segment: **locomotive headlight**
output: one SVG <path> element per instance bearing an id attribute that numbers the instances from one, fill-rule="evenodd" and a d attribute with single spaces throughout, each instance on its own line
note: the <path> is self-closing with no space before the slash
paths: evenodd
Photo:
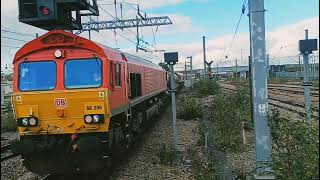
<path id="1" fill-rule="evenodd" d="M 22 122 L 22 124 L 26 126 L 27 124 L 28 126 L 28 119 L 27 118 L 23 118 L 21 122 Z"/>
<path id="2" fill-rule="evenodd" d="M 90 115 L 86 115 L 85 118 L 85 122 L 87 123 L 91 123 L 92 121 L 92 117 Z"/>
<path id="3" fill-rule="evenodd" d="M 62 51 L 60 50 L 56 50 L 54 54 L 56 58 L 58 58 L 62 57 Z"/>
<path id="4" fill-rule="evenodd" d="M 38 121 L 34 118 L 30 118 L 29 123 L 31 126 L 35 126 L 37 122 Z"/>
<path id="5" fill-rule="evenodd" d="M 98 115 L 94 115 L 93 117 L 93 121 L 96 123 L 99 122 L 99 116 Z"/>

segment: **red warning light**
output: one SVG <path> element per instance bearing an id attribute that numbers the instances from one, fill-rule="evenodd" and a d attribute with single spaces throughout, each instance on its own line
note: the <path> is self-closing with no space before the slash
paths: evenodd
<path id="1" fill-rule="evenodd" d="M 50 11 L 48 7 L 42 6 L 39 7 L 39 8 L 42 14 L 44 15 L 48 15 L 50 12 L 48 11 Z"/>

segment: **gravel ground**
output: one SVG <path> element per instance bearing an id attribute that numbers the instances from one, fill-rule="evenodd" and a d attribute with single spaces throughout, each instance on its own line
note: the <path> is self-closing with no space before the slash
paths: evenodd
<path id="1" fill-rule="evenodd" d="M 39 178 L 41 177 L 36 174 L 29 172 L 22 164 L 20 156 L 18 156 L 11 159 L 1 162 L 1 180 L 34 180 L 41 179 Z M 18 139 L 18 133 L 16 132 L 6 132 L 1 134 L 1 145 L 4 145 L 9 143 L 14 140 Z"/>
<path id="2" fill-rule="evenodd" d="M 178 143 L 178 147 L 182 155 L 182 161 L 171 165 L 166 165 L 160 162 L 159 153 L 164 145 L 168 147 L 171 146 L 172 138 L 172 126 L 171 107 L 168 107 L 163 113 L 161 118 L 158 119 L 153 128 L 143 135 L 142 139 L 129 153 L 128 158 L 125 158 L 115 169 L 113 175 L 109 178 L 120 180 L 146 179 L 150 180 L 155 179 L 173 179 L 190 180 L 195 179 L 192 173 L 192 162 L 187 156 L 187 149 L 191 148 L 199 153 L 199 148 L 197 144 L 199 138 L 198 126 L 199 128 L 199 121 L 193 120 L 186 121 L 178 119 L 177 121 Z M 1 179 L 8 180 L 37 180 L 42 178 L 39 175 L 29 172 L 22 164 L 20 156 L 1 162 Z M 18 137 L 17 133 L 3 133 L 0 137 L 11 140 Z M 1 142 L 1 144 L 6 144 L 6 142 Z"/>
<path id="3" fill-rule="evenodd" d="M 163 114 L 149 134 L 146 134 L 144 140 L 139 147 L 133 150 L 124 164 L 116 168 L 114 175 L 111 179 L 125 180 L 142 179 L 146 179 L 150 180 L 157 179 L 175 179 L 188 180 L 195 179 L 191 172 L 191 167 L 192 162 L 188 159 L 182 158 L 185 160 L 180 163 L 173 165 L 165 165 L 160 162 L 159 153 L 163 145 L 170 146 L 172 141 L 171 138 L 172 131 L 171 114 L 171 108 L 168 108 Z M 177 120 L 178 143 L 178 147 L 184 157 L 187 153 L 186 150 L 193 147 L 194 151 L 197 147 L 197 141 L 199 137 L 198 126 L 199 128 L 199 121 L 192 120 L 186 121 L 181 120 Z"/>

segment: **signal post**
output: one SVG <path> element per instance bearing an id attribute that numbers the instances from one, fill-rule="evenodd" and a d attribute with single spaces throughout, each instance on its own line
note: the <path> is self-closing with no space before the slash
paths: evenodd
<path id="1" fill-rule="evenodd" d="M 172 113 L 173 131 L 173 146 L 174 150 L 177 150 L 177 138 L 176 121 L 176 99 L 175 95 L 176 89 L 174 78 L 174 66 L 178 61 L 178 52 L 171 52 L 169 53 L 164 53 L 164 61 L 169 65 L 170 71 L 170 78 L 171 84 L 170 89 L 172 101 Z"/>

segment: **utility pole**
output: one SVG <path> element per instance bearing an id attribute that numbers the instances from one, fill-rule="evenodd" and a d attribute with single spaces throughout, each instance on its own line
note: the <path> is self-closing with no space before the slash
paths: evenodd
<path id="1" fill-rule="evenodd" d="M 268 125 L 267 113 L 268 111 L 268 98 L 266 68 L 266 60 L 265 33 L 264 0 L 249 0 L 249 18 L 250 32 L 251 60 L 251 72 L 252 82 L 251 86 L 253 97 L 252 95 L 253 114 L 254 124 L 255 138 L 256 160 L 256 172 L 254 175 L 254 179 L 275 179 L 271 167 L 272 160 L 271 159 L 271 142 L 270 131 Z"/>
<path id="2" fill-rule="evenodd" d="M 190 60 L 189 64 L 190 62 L 189 68 L 190 66 L 191 78 L 191 89 L 193 86 L 193 69 L 192 65 L 193 67 L 192 62 L 192 56 L 188 56 L 190 57 L 186 57 L 190 59 Z M 187 64 L 187 66 L 188 66 L 188 65 Z"/>
<path id="3" fill-rule="evenodd" d="M 236 57 L 236 68 L 235 73 L 236 71 L 236 76 L 234 77 L 238 78 L 238 73 L 237 75 L 238 71 L 238 61 Z"/>
<path id="4" fill-rule="evenodd" d="M 187 61 L 185 61 L 185 80 L 187 80 Z"/>
<path id="5" fill-rule="evenodd" d="M 269 59 L 269 54 L 267 54 L 267 79 L 268 81 L 270 77 L 270 73 L 269 70 L 270 72 Z"/>
<path id="6" fill-rule="evenodd" d="M 217 80 L 219 77 L 218 72 L 219 74 L 218 68 L 219 70 L 218 63 L 217 61 Z"/>
<path id="7" fill-rule="evenodd" d="M 243 59 L 242 54 L 242 47 L 241 50 L 241 61 L 240 59 L 241 63 Z"/>
<path id="8" fill-rule="evenodd" d="M 204 60 L 203 58 L 204 70 L 204 79 L 206 79 L 206 55 L 205 40 L 205 36 L 203 36 L 203 52 Z"/>

